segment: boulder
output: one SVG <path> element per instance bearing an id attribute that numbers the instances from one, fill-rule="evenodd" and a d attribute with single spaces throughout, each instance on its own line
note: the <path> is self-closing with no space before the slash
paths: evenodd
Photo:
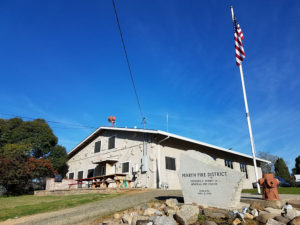
<path id="1" fill-rule="evenodd" d="M 260 210 L 259 215 L 264 214 L 269 214 L 269 213 L 265 211 L 261 211 Z"/>
<path id="2" fill-rule="evenodd" d="M 105 221 L 104 221 L 98 225 L 118 225 L 118 223 L 113 221 L 107 220 Z"/>
<path id="3" fill-rule="evenodd" d="M 263 210 L 272 214 L 279 215 L 277 216 L 281 215 L 282 211 L 281 209 L 276 209 L 269 207 L 268 207 Z"/>
<path id="4" fill-rule="evenodd" d="M 262 213 L 264 214 L 260 214 L 257 218 L 256 216 L 256 220 L 260 222 L 261 223 L 262 223 L 266 224 L 268 220 L 269 219 L 273 219 L 276 215 L 268 213 Z"/>
<path id="5" fill-rule="evenodd" d="M 145 204 L 140 205 L 140 208 L 138 209 L 143 210 L 147 210 L 145 209 L 149 208 L 148 204 L 145 203 Z"/>
<path id="6" fill-rule="evenodd" d="M 162 210 L 167 206 L 165 204 L 161 204 L 160 208 L 158 209 Z"/>
<path id="7" fill-rule="evenodd" d="M 264 210 L 264 208 L 268 208 L 268 207 L 276 209 L 280 209 L 284 206 L 286 202 L 285 201 L 277 200 L 256 200 L 252 202 L 250 206 L 250 209 Z"/>
<path id="8" fill-rule="evenodd" d="M 172 216 L 176 213 L 174 209 L 168 206 L 164 208 L 164 213 L 168 216 Z"/>
<path id="9" fill-rule="evenodd" d="M 264 208 L 261 203 L 261 201 L 253 201 L 250 206 L 249 208 L 253 210 L 253 209 L 260 210 L 264 210 Z"/>
<path id="10" fill-rule="evenodd" d="M 213 221 L 205 221 L 204 225 L 216 225 L 218 224 Z"/>
<path id="11" fill-rule="evenodd" d="M 153 205 L 154 208 L 159 209 L 161 205 L 159 202 L 155 202 Z"/>
<path id="12" fill-rule="evenodd" d="M 227 211 L 222 209 L 215 209 L 207 208 L 202 210 L 202 214 L 208 217 L 215 218 L 224 218 L 228 217 L 225 215 L 227 215 Z"/>
<path id="13" fill-rule="evenodd" d="M 133 215 L 132 219 L 132 223 L 130 224 L 135 225 L 136 225 L 137 221 L 140 220 L 147 220 L 150 218 L 147 216 Z"/>
<path id="14" fill-rule="evenodd" d="M 264 200 L 263 203 L 263 205 L 265 208 L 270 207 L 276 209 L 282 209 L 282 208 L 286 203 L 285 201 L 279 200 Z"/>
<path id="15" fill-rule="evenodd" d="M 164 215 L 163 214 L 161 211 L 157 210 L 155 211 L 155 215 L 160 216 Z"/>
<path id="16" fill-rule="evenodd" d="M 150 220 L 138 220 L 136 223 L 136 225 L 154 225 L 154 222 Z"/>
<path id="17" fill-rule="evenodd" d="M 282 223 L 273 219 L 268 219 L 268 220 L 266 224 L 267 225 L 285 225 L 285 223 Z"/>
<path id="18" fill-rule="evenodd" d="M 178 205 L 178 200 L 175 198 L 170 198 L 172 199 L 167 199 L 166 201 L 166 205 L 170 207 L 174 207 Z"/>
<path id="19" fill-rule="evenodd" d="M 121 217 L 123 218 L 121 219 L 123 223 L 126 223 L 131 224 L 132 222 L 133 215 L 125 214 Z"/>
<path id="20" fill-rule="evenodd" d="M 293 209 L 287 209 L 285 213 L 283 213 L 283 216 L 288 219 L 291 220 L 295 218 L 297 216 L 298 216 L 297 210 L 296 210 L 292 208 Z"/>
<path id="21" fill-rule="evenodd" d="M 121 216 L 119 215 L 121 214 L 115 213 L 113 216 L 115 220 L 119 220 Z"/>
<path id="22" fill-rule="evenodd" d="M 290 220 L 282 216 L 277 216 L 275 217 L 274 218 L 274 219 L 282 223 L 287 224 Z"/>
<path id="23" fill-rule="evenodd" d="M 175 217 L 177 222 L 182 225 L 187 225 L 195 223 L 197 221 L 199 212 L 199 208 L 197 206 L 191 205 L 183 205 L 180 210 L 176 212 Z"/>
<path id="24" fill-rule="evenodd" d="M 150 216 L 154 215 L 157 210 L 153 208 L 147 208 L 144 212 L 143 214 L 146 216 Z"/>
<path id="25" fill-rule="evenodd" d="M 148 218 L 153 221 L 155 225 L 175 225 L 176 223 L 176 222 L 172 217 L 164 216 L 155 216 Z"/>
<path id="26" fill-rule="evenodd" d="M 232 225 L 237 225 L 241 224 L 241 222 L 237 217 L 232 223 Z"/>
<path id="27" fill-rule="evenodd" d="M 245 219 L 248 219 L 253 220 L 254 218 L 254 216 L 249 213 L 245 213 L 244 216 Z"/>
<path id="28" fill-rule="evenodd" d="M 300 216 L 295 217 L 291 222 L 290 220 L 290 225 L 300 225 Z"/>
<path id="29" fill-rule="evenodd" d="M 252 211 L 251 209 L 251 215 L 253 215 L 255 217 L 259 216 L 258 215 L 258 210 L 257 209 L 253 209 Z"/>

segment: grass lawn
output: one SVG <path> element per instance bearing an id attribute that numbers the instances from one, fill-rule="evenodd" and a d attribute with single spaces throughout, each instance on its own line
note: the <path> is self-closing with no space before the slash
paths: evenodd
<path id="1" fill-rule="evenodd" d="M 114 197 L 119 194 L 81 194 L 79 195 L 53 196 L 41 196 L 27 195 L 12 197 L 0 197 L 0 221 L 5 220 L 10 218 L 21 217 L 26 215 L 30 215 L 45 212 L 58 210 L 66 208 L 74 207 L 80 205 L 92 202 Z"/>
<path id="2" fill-rule="evenodd" d="M 300 187 L 279 187 L 278 190 L 279 194 L 299 194 L 300 196 Z M 242 193 L 257 193 L 257 189 L 244 189 L 243 188 Z M 262 193 L 262 188 L 261 191 Z"/>

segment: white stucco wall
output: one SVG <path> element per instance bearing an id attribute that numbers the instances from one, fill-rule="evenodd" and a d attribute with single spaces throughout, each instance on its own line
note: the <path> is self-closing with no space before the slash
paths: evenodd
<path id="1" fill-rule="evenodd" d="M 184 148 L 182 145 L 172 144 L 172 148 L 168 143 L 169 140 L 157 145 L 158 139 L 151 140 L 148 136 L 147 151 L 148 172 L 144 173 L 141 173 L 141 160 L 143 156 L 143 133 L 127 132 L 104 131 L 95 139 L 76 154 L 68 161 L 69 168 L 68 177 L 70 173 L 74 172 L 74 179 L 78 179 L 78 172 L 83 170 L 83 178 L 86 178 L 89 169 L 95 169 L 97 165 L 92 163 L 93 162 L 101 161 L 110 159 L 118 162 L 114 164 L 107 164 L 106 169 L 106 174 L 118 173 L 122 173 L 122 163 L 129 162 L 129 171 L 127 174 L 127 179 L 134 179 L 132 171 L 132 167 L 137 164 L 139 169 L 132 184 L 133 187 L 141 187 L 158 188 L 158 183 L 167 183 L 170 189 L 181 189 L 178 178 L 178 173 L 180 166 L 180 155 Z M 216 158 L 216 162 L 224 166 L 224 159 L 226 158 L 232 160 L 233 164 L 233 169 L 240 171 L 240 162 L 247 164 L 248 178 L 244 183 L 244 188 L 252 188 L 252 184 L 255 180 L 254 170 L 250 159 L 239 156 L 227 155 L 230 153 L 219 152 L 215 149 L 211 155 Z M 176 171 L 166 169 L 165 157 L 170 157 L 175 158 L 176 166 Z M 108 138 L 113 135 L 116 135 L 115 149 L 108 149 Z M 101 141 L 101 149 L 99 153 L 94 153 L 95 142 Z M 261 168 L 258 168 L 259 179 L 262 175 Z M 201 147 L 197 150 L 201 151 Z M 189 145 L 185 148 L 188 149 Z"/>

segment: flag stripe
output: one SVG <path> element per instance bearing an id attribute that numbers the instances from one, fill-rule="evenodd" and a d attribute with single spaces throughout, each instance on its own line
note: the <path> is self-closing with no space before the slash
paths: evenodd
<path id="1" fill-rule="evenodd" d="M 237 22 L 235 17 L 233 23 L 234 29 L 234 33 L 235 47 L 236 63 L 239 67 L 240 66 L 242 62 L 245 57 L 245 54 L 243 46 L 242 41 L 244 38 L 244 36 L 241 29 L 240 25 Z"/>

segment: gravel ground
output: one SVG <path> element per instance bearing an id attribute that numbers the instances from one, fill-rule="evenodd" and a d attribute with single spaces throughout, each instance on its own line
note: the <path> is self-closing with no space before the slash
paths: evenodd
<path id="1" fill-rule="evenodd" d="M 42 225 L 49 224 L 53 225 L 70 224 L 87 224 L 88 222 L 107 215 L 120 211 L 128 209 L 140 204 L 149 202 L 158 198 L 163 199 L 171 197 L 178 197 L 182 196 L 182 191 L 174 191 L 170 190 L 166 191 L 153 189 L 141 192 L 129 192 L 111 199 L 106 199 L 101 201 L 83 205 L 77 207 L 51 212 L 33 215 L 20 218 L 16 219 L 11 219 L 0 223 L 0 225 L 22 224 L 27 225 Z"/>

